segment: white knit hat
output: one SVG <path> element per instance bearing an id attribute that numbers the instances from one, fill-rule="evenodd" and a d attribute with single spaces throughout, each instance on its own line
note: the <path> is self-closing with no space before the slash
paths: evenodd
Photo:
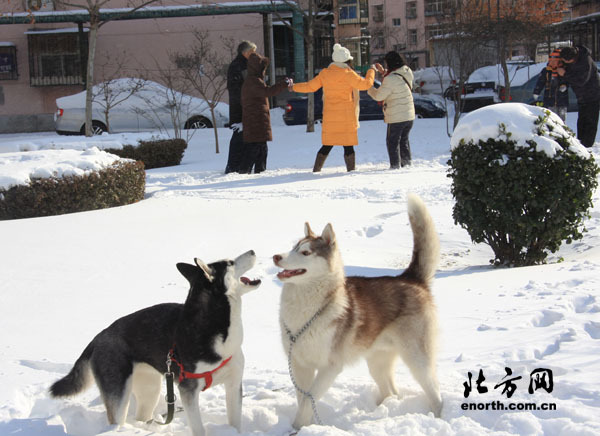
<path id="1" fill-rule="evenodd" d="M 333 51 L 332 58 L 334 62 L 339 62 L 343 63 L 353 59 L 353 58 L 350 53 L 350 51 L 346 48 L 337 43 L 333 46 Z"/>

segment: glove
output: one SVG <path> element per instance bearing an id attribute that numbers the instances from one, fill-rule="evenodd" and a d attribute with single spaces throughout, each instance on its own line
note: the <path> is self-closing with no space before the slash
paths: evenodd
<path id="1" fill-rule="evenodd" d="M 238 133 L 243 131 L 243 124 L 241 123 L 232 123 L 230 127 L 234 132 Z"/>

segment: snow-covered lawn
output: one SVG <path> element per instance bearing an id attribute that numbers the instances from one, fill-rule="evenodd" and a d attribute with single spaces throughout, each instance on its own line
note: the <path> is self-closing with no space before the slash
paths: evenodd
<path id="1" fill-rule="evenodd" d="M 244 297 L 244 313 L 246 369 L 244 382 L 243 435 L 288 435 L 295 412 L 295 394 L 287 372 L 286 356 L 279 340 L 278 313 L 280 288 L 271 256 L 289 249 L 301 237 L 305 220 L 318 232 L 330 221 L 337 234 L 348 274 L 372 276 L 398 273 L 410 262 L 412 238 L 406 214 L 406 193 L 413 192 L 425 199 L 440 233 L 442 256 L 433 289 L 440 316 L 439 376 L 444 404 L 441 420 L 429 413 L 425 396 L 401 362 L 396 369 L 401 396 L 375 404 L 375 386 L 364 363 L 346 370 L 317 406 L 324 425 L 301 429 L 299 436 L 382 435 L 599 435 L 600 427 L 600 193 L 594 193 L 595 206 L 583 240 L 565 246 L 549 257 L 549 265 L 503 270 L 488 266 L 493 254 L 488 246 L 472 244 L 467 232 L 453 224 L 450 182 L 446 175 L 450 146 L 444 119 L 417 119 L 410 136 L 414 165 L 407 169 L 389 171 L 385 143 L 385 126 L 382 121 L 361 122 L 356 172 L 346 174 L 341 149 L 333 149 L 321 174 L 310 172 L 320 143 L 320 131 L 307 135 L 304 126 L 283 126 L 279 114 L 273 114 L 274 140 L 269 146 L 268 172 L 258 175 L 223 174 L 230 131 L 220 128 L 221 153 L 216 155 L 212 130 L 196 132 L 180 166 L 147 171 L 146 200 L 129 206 L 60 216 L 0 222 L 0 435 L 115 435 L 186 434 L 185 417 L 178 413 L 172 425 L 139 424 L 131 416 L 121 432 L 108 429 L 103 406 L 96 387 L 70 400 L 52 400 L 46 392 L 50 384 L 65 374 L 93 336 L 117 318 L 146 306 L 169 301 L 183 302 L 187 292 L 186 281 L 175 268 L 176 262 L 191 262 L 195 256 L 208 262 L 254 249 L 260 259 L 249 275 L 262 278 L 262 288 Z M 237 432 L 226 424 L 224 390 L 218 386 L 199 395 L 208 436 L 233 436 Z M 65 139 L 85 142 L 84 138 L 63 138 L 52 134 L 0 135 L 0 146 L 14 152 L 25 142 L 37 150 L 40 143 Z M 533 393 L 528 392 L 530 377 L 538 369 L 552 370 L 553 386 L 533 384 Z M 555 405 L 555 410 L 496 410 L 511 404 L 515 407 Z M 514 377 L 516 390 L 510 399 L 503 390 Z M 482 394 L 476 389 L 480 370 L 488 391 Z M 577 113 L 568 113 L 568 124 L 575 130 Z M 467 399 L 464 394 L 470 371 L 472 389 Z M 94 139 L 124 141 L 117 135 Z M 488 410 L 463 410 L 470 405 Z M 598 145 L 592 150 L 597 160 L 600 154 Z M 163 413 L 167 407 L 162 401 L 157 411 Z"/>

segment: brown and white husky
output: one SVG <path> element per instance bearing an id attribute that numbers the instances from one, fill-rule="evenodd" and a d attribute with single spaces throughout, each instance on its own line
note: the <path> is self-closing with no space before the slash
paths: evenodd
<path id="1" fill-rule="evenodd" d="M 293 426 L 298 428 L 312 423 L 314 403 L 325 394 L 345 365 L 353 363 L 362 356 L 366 359 L 370 373 L 379 388 L 378 402 L 398 392 L 394 379 L 394 369 L 397 356 L 401 357 L 425 392 L 434 415 L 440 417 L 442 405 L 436 372 L 436 346 L 437 324 L 436 310 L 430 288 L 439 261 L 439 240 L 431 217 L 421 199 L 413 194 L 408 196 L 408 214 L 414 238 L 412 259 L 407 269 L 398 276 L 368 277 L 346 276 L 332 226 L 328 223 L 319 237 L 314 234 L 307 222 L 304 236 L 289 253 L 273 255 L 274 264 L 283 269 L 277 276 L 283 283 L 280 308 L 280 322 L 284 349 L 289 352 L 291 377 L 297 391 L 298 409 Z"/>

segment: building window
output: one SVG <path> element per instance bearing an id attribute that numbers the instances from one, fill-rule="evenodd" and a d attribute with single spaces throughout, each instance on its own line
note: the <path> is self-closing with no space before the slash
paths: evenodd
<path id="1" fill-rule="evenodd" d="M 393 18 L 392 21 L 392 25 L 395 27 L 400 27 L 401 25 L 401 19 L 399 18 Z"/>
<path id="2" fill-rule="evenodd" d="M 35 32 L 27 32 L 28 38 L 30 73 L 30 86 L 83 85 L 86 68 L 87 49 L 88 43 L 86 33 L 73 32 L 65 31 L 61 34 L 56 31 L 43 31 Z"/>
<path id="3" fill-rule="evenodd" d="M 416 45 L 418 44 L 417 29 L 409 29 L 408 32 L 408 43 L 412 45 Z"/>
<path id="4" fill-rule="evenodd" d="M 446 0 L 425 0 L 425 16 L 428 16 L 439 15 L 443 13 L 443 8 L 445 1 Z"/>
<path id="5" fill-rule="evenodd" d="M 427 38 L 428 40 L 434 38 L 444 35 L 444 29 L 442 25 L 438 24 L 434 25 L 432 25 L 426 26 L 426 32 Z"/>
<path id="6" fill-rule="evenodd" d="M 373 8 L 373 21 L 376 22 L 382 22 L 384 19 L 384 14 L 383 5 L 374 5 Z"/>
<path id="7" fill-rule="evenodd" d="M 372 39 L 373 43 L 373 48 L 378 49 L 384 49 L 385 47 L 385 41 L 384 34 L 382 33 L 377 33 L 375 34 L 374 34 Z"/>
<path id="8" fill-rule="evenodd" d="M 14 80 L 18 79 L 17 61 L 16 52 L 16 46 L 11 43 L 6 43 L 0 42 L 0 80 Z"/>
<path id="9" fill-rule="evenodd" d="M 339 24 L 362 23 L 368 23 L 369 16 L 368 11 L 368 0 L 339 0 Z"/>
<path id="10" fill-rule="evenodd" d="M 406 18 L 408 19 L 412 19 L 417 18 L 417 2 L 413 1 L 411 2 L 407 2 L 406 5 Z"/>

